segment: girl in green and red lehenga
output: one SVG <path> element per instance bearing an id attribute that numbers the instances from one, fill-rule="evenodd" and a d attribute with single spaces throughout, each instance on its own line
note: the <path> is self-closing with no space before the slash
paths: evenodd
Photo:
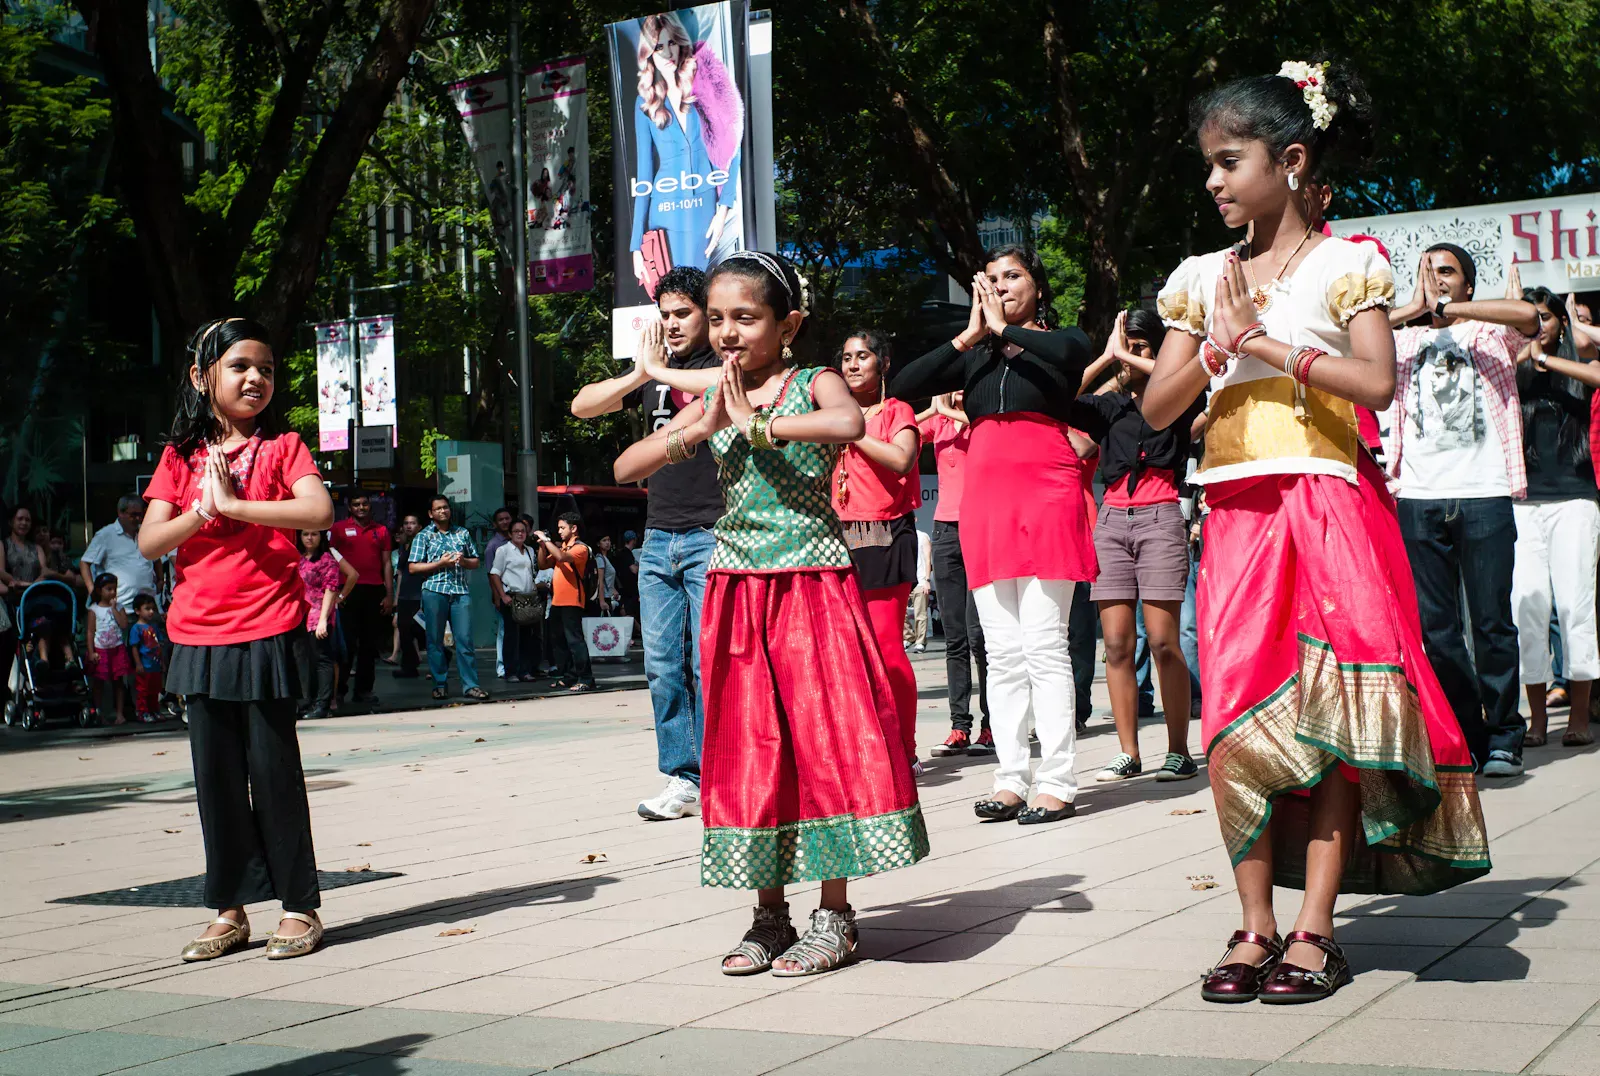
<path id="1" fill-rule="evenodd" d="M 717 459 L 726 512 L 718 523 L 704 606 L 701 643 L 706 741 L 702 766 L 703 884 L 760 891 L 753 926 L 721 963 L 724 974 L 808 975 L 838 967 L 851 957 L 859 941 L 846 880 L 911 864 L 928 854 L 928 841 L 909 761 L 903 749 L 892 690 L 829 494 L 840 446 L 863 436 L 864 419 L 844 380 L 834 370 L 793 367 L 790 345 L 802 329 L 806 308 L 804 281 L 783 258 L 758 252 L 739 252 L 720 263 L 707 278 L 707 311 L 711 340 L 724 362 L 718 382 L 666 427 L 629 448 L 616 460 L 616 478 L 630 483 L 690 457 L 706 441 Z M 784 886 L 820 880 L 821 902 L 802 937 L 791 926 Z"/>

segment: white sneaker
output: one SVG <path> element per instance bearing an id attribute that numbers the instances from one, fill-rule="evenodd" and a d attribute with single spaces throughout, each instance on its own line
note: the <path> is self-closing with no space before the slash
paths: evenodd
<path id="1" fill-rule="evenodd" d="M 919 778 L 925 775 L 925 769 L 921 760 L 913 761 L 912 767 L 912 771 L 914 778 Z"/>
<path id="2" fill-rule="evenodd" d="M 674 777 L 669 779 L 663 791 L 656 797 L 640 802 L 636 812 L 644 819 L 656 821 L 677 819 L 700 812 L 700 791 L 694 783 L 682 777 Z"/>

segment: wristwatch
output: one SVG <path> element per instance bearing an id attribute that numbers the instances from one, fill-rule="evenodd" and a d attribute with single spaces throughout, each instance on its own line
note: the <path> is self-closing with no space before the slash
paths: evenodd
<path id="1" fill-rule="evenodd" d="M 1436 300 L 1433 308 L 1435 315 L 1442 319 L 1448 316 L 1446 313 L 1446 307 L 1450 300 L 1446 297 L 1441 297 Z"/>

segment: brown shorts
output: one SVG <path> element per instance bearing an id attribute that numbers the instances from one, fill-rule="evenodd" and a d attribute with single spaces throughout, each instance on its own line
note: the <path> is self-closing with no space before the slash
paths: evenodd
<path id="1" fill-rule="evenodd" d="M 1092 601 L 1140 600 L 1181 602 L 1185 598 L 1189 567 L 1187 529 L 1178 503 L 1171 502 L 1129 509 L 1102 505 L 1094 537 L 1099 573 L 1091 589 Z"/>

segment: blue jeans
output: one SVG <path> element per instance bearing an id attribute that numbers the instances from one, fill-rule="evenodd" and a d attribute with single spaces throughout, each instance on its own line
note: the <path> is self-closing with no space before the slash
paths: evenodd
<path id="1" fill-rule="evenodd" d="M 1153 666 L 1143 614 L 1143 602 L 1136 602 L 1136 641 L 1134 658 L 1136 679 L 1138 687 L 1138 698 L 1137 713 L 1139 717 L 1149 717 L 1155 714 L 1154 689 L 1152 674 Z"/>
<path id="2" fill-rule="evenodd" d="M 1526 724 L 1518 709 L 1519 654 L 1518 633 L 1512 616 L 1511 593 L 1516 527 L 1509 496 L 1468 499 L 1399 499 L 1398 516 L 1415 582 L 1425 650 L 1476 761 L 1481 766 L 1491 751 L 1505 751 L 1520 759 Z M 1460 595 L 1464 586 L 1473 653 L 1467 653 Z"/>
<path id="3" fill-rule="evenodd" d="M 1196 591 L 1201 549 L 1199 543 L 1190 543 L 1190 565 L 1185 598 L 1180 610 L 1180 646 L 1189 670 L 1192 705 L 1198 703 L 1202 697 L 1199 670 L 1196 600 Z"/>
<path id="4" fill-rule="evenodd" d="M 447 621 L 454 636 L 456 663 L 464 692 L 479 686 L 473 640 L 472 607 L 470 594 L 445 594 L 425 589 L 422 593 L 422 611 L 426 625 L 427 647 L 430 672 L 436 687 L 443 688 L 447 685 L 448 668 L 444 645 L 444 633 Z"/>
<path id="5" fill-rule="evenodd" d="M 709 528 L 675 533 L 649 528 L 638 554 L 640 619 L 647 681 L 651 695 L 658 746 L 658 767 L 665 776 L 686 778 L 699 786 L 703 720 L 699 649 L 702 605 L 706 588 L 706 574 L 716 542 Z"/>

